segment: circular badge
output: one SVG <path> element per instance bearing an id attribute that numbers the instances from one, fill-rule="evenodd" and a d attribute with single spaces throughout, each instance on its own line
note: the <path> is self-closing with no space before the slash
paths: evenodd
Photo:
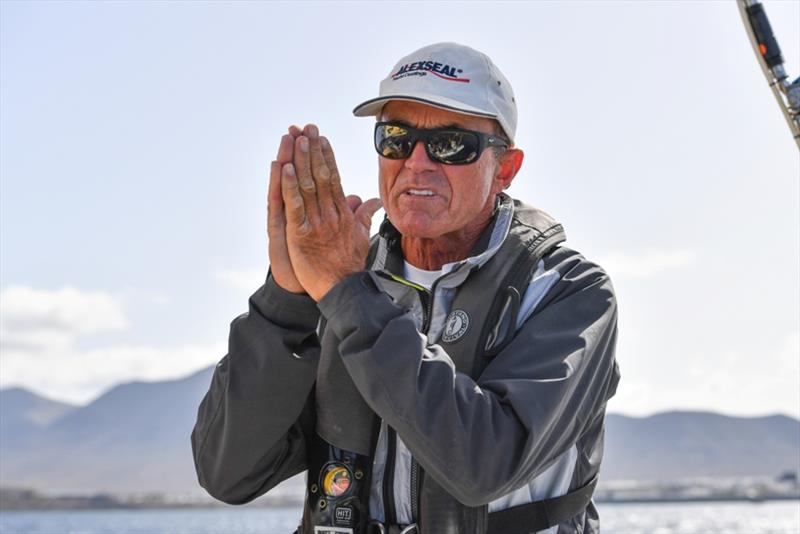
<path id="1" fill-rule="evenodd" d="M 325 494 L 329 496 L 336 497 L 343 495 L 350 488 L 351 482 L 351 476 L 349 471 L 345 466 L 338 464 L 333 464 L 326 468 L 323 478 L 322 488 Z"/>
<path id="2" fill-rule="evenodd" d="M 454 310 L 450 312 L 446 321 L 442 336 L 442 342 L 451 343 L 462 337 L 468 329 L 469 325 L 469 318 L 466 312 L 462 310 Z"/>

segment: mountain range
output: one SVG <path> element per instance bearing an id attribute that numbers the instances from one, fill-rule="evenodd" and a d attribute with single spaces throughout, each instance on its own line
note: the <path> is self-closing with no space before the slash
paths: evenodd
<path id="1" fill-rule="evenodd" d="M 0 486 L 33 488 L 39 491 L 85 493 L 101 491 L 124 493 L 140 492 L 201 493 L 194 470 L 189 438 L 200 402 L 210 385 L 213 366 L 181 379 L 157 382 L 131 382 L 115 387 L 86 406 L 74 406 L 50 400 L 20 388 L 0 390 Z M 641 418 L 607 414 L 605 450 L 601 480 L 667 481 L 698 477 L 775 477 L 783 473 L 800 471 L 800 420 L 781 415 L 746 418 L 703 412 L 669 412 Z M 294 479 L 284 491 L 302 491 L 302 479 Z"/>

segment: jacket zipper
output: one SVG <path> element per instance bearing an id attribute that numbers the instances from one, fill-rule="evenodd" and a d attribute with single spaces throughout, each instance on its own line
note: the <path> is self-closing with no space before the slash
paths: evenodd
<path id="1" fill-rule="evenodd" d="M 412 522 L 418 524 L 420 492 L 421 486 L 421 468 L 412 454 L 410 469 L 410 496 L 411 516 Z M 419 292 L 423 301 L 423 331 L 427 334 L 430 327 L 435 291 L 437 280 L 432 285 L 430 292 Z"/>
<path id="2" fill-rule="evenodd" d="M 389 525 L 396 525 L 396 513 L 393 487 L 396 458 L 396 434 L 394 430 L 387 425 L 387 451 L 384 471 L 383 484 L 384 514 L 385 515 L 384 522 Z"/>
<path id="3" fill-rule="evenodd" d="M 423 322 L 422 331 L 427 334 L 430 327 L 431 318 L 436 286 L 438 279 L 432 284 L 431 290 L 423 289 L 417 291 L 420 293 L 423 304 Z"/>
<path id="4" fill-rule="evenodd" d="M 410 471 L 410 498 L 412 522 L 418 523 L 419 509 L 420 474 L 420 467 L 415 458 L 412 456 Z"/>
<path id="5" fill-rule="evenodd" d="M 384 503 L 384 522 L 388 525 L 394 525 L 397 521 L 394 497 L 394 477 L 396 458 L 396 432 L 387 425 L 387 453 L 384 467 L 383 486 L 382 490 Z M 411 516 L 412 522 L 417 522 L 419 507 L 419 500 L 421 472 L 421 468 L 415 458 L 412 456 L 410 468 L 410 494 Z M 430 327 L 436 284 L 437 279 L 429 290 L 423 288 L 417 289 L 423 304 L 423 320 L 422 331 L 427 333 Z"/>

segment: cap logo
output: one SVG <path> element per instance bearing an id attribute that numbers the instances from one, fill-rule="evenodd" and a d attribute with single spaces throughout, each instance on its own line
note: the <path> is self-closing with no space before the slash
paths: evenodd
<path id="1" fill-rule="evenodd" d="M 469 78 L 461 78 L 457 76 L 463 72 L 463 70 L 455 67 L 438 62 L 430 61 L 420 61 L 411 63 L 404 65 L 395 73 L 391 75 L 394 81 L 410 76 L 426 76 L 428 72 L 445 80 L 464 83 L 470 83 Z"/>

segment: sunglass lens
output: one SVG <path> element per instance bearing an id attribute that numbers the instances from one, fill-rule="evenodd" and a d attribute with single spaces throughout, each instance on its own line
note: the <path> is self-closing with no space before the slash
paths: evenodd
<path id="1" fill-rule="evenodd" d="M 379 125 L 375 131 L 375 146 L 379 154 L 387 158 L 394 159 L 402 159 L 408 157 L 413 149 L 414 139 L 409 133 L 407 129 L 397 125 Z"/>
<path id="2" fill-rule="evenodd" d="M 431 136 L 428 140 L 427 147 L 431 156 L 438 161 L 447 164 L 463 164 L 470 163 L 476 159 L 478 155 L 479 141 L 478 137 L 471 133 L 458 131 L 443 131 Z"/>

